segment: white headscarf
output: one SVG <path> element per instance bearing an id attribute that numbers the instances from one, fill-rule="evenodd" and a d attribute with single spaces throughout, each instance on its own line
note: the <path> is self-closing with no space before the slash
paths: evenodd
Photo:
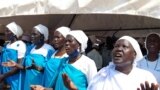
<path id="1" fill-rule="evenodd" d="M 45 41 L 48 40 L 49 33 L 48 32 L 48 28 L 45 26 L 41 24 L 37 24 L 39 25 L 34 26 L 34 29 L 38 31 L 42 34 L 44 35 Z"/>
<path id="2" fill-rule="evenodd" d="M 12 33 L 16 35 L 17 39 L 18 38 L 23 34 L 23 30 L 22 29 L 19 25 L 14 22 L 9 23 L 6 27 L 12 32 Z"/>
<path id="3" fill-rule="evenodd" d="M 67 35 L 70 35 L 74 37 L 81 45 L 81 52 L 84 52 L 87 47 L 87 44 L 88 38 L 85 33 L 81 30 L 76 30 L 72 31 L 69 31 L 71 32 Z"/>
<path id="4" fill-rule="evenodd" d="M 58 31 L 59 32 L 66 38 L 67 34 L 72 30 L 70 28 L 63 26 L 58 28 L 54 31 Z"/>
<path id="5" fill-rule="evenodd" d="M 118 40 L 124 39 L 128 41 L 129 41 L 136 53 L 136 57 L 134 61 L 135 62 L 136 62 L 143 58 L 143 56 L 139 45 L 137 41 L 138 40 L 136 40 L 133 38 L 129 36 L 124 36 L 122 37 Z"/>

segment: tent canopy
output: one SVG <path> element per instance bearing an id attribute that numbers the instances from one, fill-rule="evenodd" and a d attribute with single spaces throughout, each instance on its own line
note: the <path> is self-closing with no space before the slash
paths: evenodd
<path id="1" fill-rule="evenodd" d="M 3 26 L 13 21 L 21 25 L 25 32 L 26 33 L 30 33 L 32 29 L 32 27 L 40 23 L 46 25 L 50 30 L 50 32 L 53 32 L 57 27 L 62 26 L 67 26 L 73 29 L 79 29 L 84 30 L 87 34 L 91 35 L 93 34 L 100 37 L 112 36 L 114 34 L 118 36 L 118 37 L 127 34 L 125 35 L 130 35 L 136 37 L 145 37 L 147 33 L 154 32 L 158 32 L 159 34 L 160 24 L 160 12 L 159 14 L 160 8 L 160 0 L 14 0 L 14 2 L 9 0 L 1 0 L 0 3 L 1 3 L 0 10 L 0 22 Z"/>

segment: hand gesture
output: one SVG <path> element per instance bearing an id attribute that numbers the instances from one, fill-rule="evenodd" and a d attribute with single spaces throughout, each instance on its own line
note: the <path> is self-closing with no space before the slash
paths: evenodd
<path id="1" fill-rule="evenodd" d="M 152 83 L 151 85 L 151 87 L 147 81 L 146 80 L 145 85 L 141 83 L 140 86 L 141 87 L 136 89 L 138 90 L 158 90 L 158 86 L 159 88 L 158 84 L 156 84 Z M 141 88 L 142 89 L 140 89 L 140 88 Z"/>
<path id="2" fill-rule="evenodd" d="M 67 88 L 70 90 L 77 90 L 76 86 L 74 84 L 67 75 L 68 74 L 63 73 L 65 74 L 62 74 L 62 76 L 64 84 L 66 87 Z"/>
<path id="3" fill-rule="evenodd" d="M 46 90 L 43 86 L 37 85 L 31 85 L 31 90 Z"/>
<path id="4" fill-rule="evenodd" d="M 7 61 L 9 62 L 2 62 L 2 66 L 7 67 L 14 67 L 18 64 L 12 60 Z"/>
<path id="5" fill-rule="evenodd" d="M 32 62 L 31 66 L 26 67 L 26 69 L 35 69 L 36 67 L 35 62 L 32 58 Z"/>

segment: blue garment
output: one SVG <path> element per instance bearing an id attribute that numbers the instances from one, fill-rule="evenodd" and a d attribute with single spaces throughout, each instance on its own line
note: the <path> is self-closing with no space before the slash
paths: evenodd
<path id="1" fill-rule="evenodd" d="M 26 43 L 27 50 L 26 51 L 26 55 L 28 55 L 34 46 L 34 44 L 28 43 Z"/>
<path id="2" fill-rule="evenodd" d="M 3 62 L 7 62 L 8 60 L 12 60 L 16 62 L 17 62 L 18 58 L 17 53 L 17 51 L 13 49 L 8 49 L 4 47 L 2 50 L 2 53 L 0 59 L 1 57 L 1 64 Z M 6 78 L 5 81 L 11 86 L 11 90 L 22 90 L 21 87 L 21 80 L 20 73 L 20 72 L 13 75 Z M 1 73 L 3 74 L 8 72 L 13 68 L 6 67 L 2 67 L 2 69 Z"/>
<path id="3" fill-rule="evenodd" d="M 42 85 L 42 81 L 43 73 L 38 71 L 34 69 L 28 69 L 30 70 L 26 70 L 25 75 L 24 90 L 30 90 L 30 85 Z M 36 66 L 43 67 L 44 67 L 46 60 L 46 59 L 43 55 L 37 54 L 30 54 L 26 56 L 24 60 L 24 66 L 27 67 L 31 66 L 32 62 L 33 59 L 34 61 L 36 65 Z"/>
<path id="4" fill-rule="evenodd" d="M 43 86 L 48 88 L 52 88 L 55 81 L 57 73 L 56 75 L 56 73 L 58 69 L 58 68 L 60 65 L 62 58 L 51 58 L 45 65 L 44 73 L 43 80 Z"/>
<path id="5" fill-rule="evenodd" d="M 65 86 L 63 82 L 62 74 L 65 73 L 70 77 L 71 81 L 73 81 L 73 82 L 76 86 L 78 89 L 79 90 L 87 90 L 88 82 L 87 84 L 87 79 L 84 73 L 79 70 L 78 70 L 74 67 L 66 62 L 69 60 L 67 59 L 63 60 L 62 59 L 61 65 L 58 71 L 59 71 L 56 81 L 55 88 L 54 90 L 68 90 Z"/>

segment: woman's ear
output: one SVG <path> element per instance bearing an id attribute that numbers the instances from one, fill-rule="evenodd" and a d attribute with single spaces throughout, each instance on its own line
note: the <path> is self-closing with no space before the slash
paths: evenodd
<path id="1" fill-rule="evenodd" d="M 40 38 L 41 41 L 44 41 L 44 35 L 41 35 Z"/>

